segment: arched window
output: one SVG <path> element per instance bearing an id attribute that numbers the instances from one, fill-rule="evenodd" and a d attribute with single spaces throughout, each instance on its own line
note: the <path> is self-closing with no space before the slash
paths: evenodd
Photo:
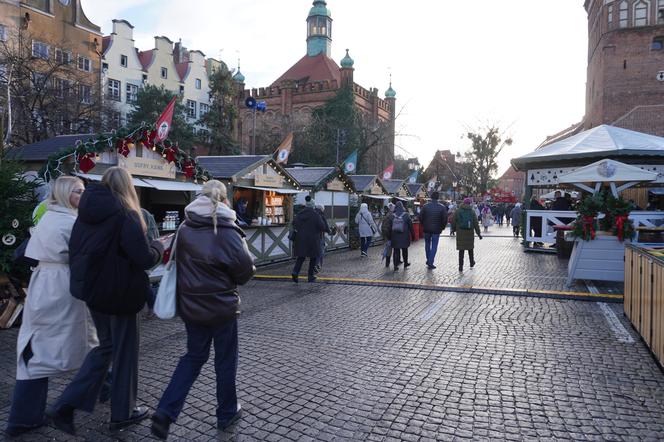
<path id="1" fill-rule="evenodd" d="M 648 25 L 648 20 L 649 12 L 648 14 L 649 4 L 644 1 L 640 1 L 634 4 L 634 26 L 644 26 Z"/>
<path id="2" fill-rule="evenodd" d="M 628 15 L 629 9 L 628 2 L 626 1 L 622 1 L 619 6 L 619 25 L 621 28 L 629 26 L 628 25 Z"/>

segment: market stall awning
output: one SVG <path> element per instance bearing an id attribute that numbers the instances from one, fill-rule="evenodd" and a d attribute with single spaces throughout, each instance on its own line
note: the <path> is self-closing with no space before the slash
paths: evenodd
<path id="1" fill-rule="evenodd" d="M 632 181 L 647 182 L 652 181 L 657 179 L 657 173 L 644 170 L 638 167 L 622 163 L 614 160 L 606 159 L 591 164 L 578 169 L 572 172 L 562 175 L 558 179 L 558 183 L 565 183 L 612 182 L 628 182 Z"/>
<path id="2" fill-rule="evenodd" d="M 555 162 L 565 160 L 578 160 L 583 164 L 583 159 L 604 158 L 614 156 L 664 156 L 664 138 L 656 136 L 620 128 L 607 125 L 601 125 L 557 142 L 547 145 L 519 158 L 512 159 L 512 165 L 518 170 L 524 170 L 530 166 L 539 164 Z"/>
<path id="3" fill-rule="evenodd" d="M 202 190 L 202 185 L 197 184 L 189 182 L 173 181 L 153 179 L 141 178 L 139 178 L 150 186 L 158 190 L 167 191 L 187 191 L 196 192 Z"/>
<path id="4" fill-rule="evenodd" d="M 236 186 L 236 187 L 256 190 L 267 191 L 272 191 L 276 193 L 283 194 L 296 194 L 306 192 L 308 191 L 303 190 L 288 189 L 278 188 L 274 188 L 254 186 L 242 185 Z"/>
<path id="5" fill-rule="evenodd" d="M 92 181 L 101 181 L 103 175 L 94 174 L 90 174 L 80 173 L 74 172 L 74 175 Z M 132 178 L 134 186 L 139 187 L 154 188 L 154 186 L 138 178 Z"/>

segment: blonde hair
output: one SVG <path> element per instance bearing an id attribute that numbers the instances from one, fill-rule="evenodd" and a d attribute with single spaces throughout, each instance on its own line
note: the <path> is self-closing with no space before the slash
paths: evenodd
<path id="1" fill-rule="evenodd" d="M 213 225 L 215 236 L 217 232 L 217 211 L 219 204 L 227 199 L 227 190 L 224 184 L 217 180 L 208 180 L 204 185 L 200 194 L 210 199 L 214 206 L 213 213 L 211 214 L 213 222 Z"/>
<path id="2" fill-rule="evenodd" d="M 118 199 L 125 210 L 136 212 L 140 225 L 144 232 L 147 232 L 147 226 L 143 217 L 139 201 L 133 184 L 133 180 L 131 174 L 122 168 L 115 166 L 109 168 L 102 177 L 101 183 L 109 188 L 114 196 Z"/>
<path id="3" fill-rule="evenodd" d="M 49 197 L 48 204 L 58 205 L 73 210 L 78 210 L 70 203 L 70 196 L 74 188 L 79 184 L 83 184 L 82 180 L 76 177 L 66 176 L 60 176 L 55 181 L 52 186 L 51 192 Z"/>

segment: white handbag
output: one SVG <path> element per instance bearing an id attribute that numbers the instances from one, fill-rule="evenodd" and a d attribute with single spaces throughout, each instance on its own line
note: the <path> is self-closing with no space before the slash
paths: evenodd
<path id="1" fill-rule="evenodd" d="M 157 293 L 153 309 L 154 313 L 158 318 L 166 320 L 174 318 L 176 314 L 177 269 L 176 260 L 176 251 L 177 239 L 179 232 L 179 228 L 174 239 L 169 260 L 166 264 L 165 269 Z"/>

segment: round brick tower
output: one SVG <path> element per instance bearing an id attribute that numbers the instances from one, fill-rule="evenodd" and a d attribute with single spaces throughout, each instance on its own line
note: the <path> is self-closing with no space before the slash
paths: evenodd
<path id="1" fill-rule="evenodd" d="M 585 0 L 585 8 L 588 14 L 588 55 L 585 130 L 603 124 L 612 124 L 639 131 L 664 135 L 664 0 Z"/>

